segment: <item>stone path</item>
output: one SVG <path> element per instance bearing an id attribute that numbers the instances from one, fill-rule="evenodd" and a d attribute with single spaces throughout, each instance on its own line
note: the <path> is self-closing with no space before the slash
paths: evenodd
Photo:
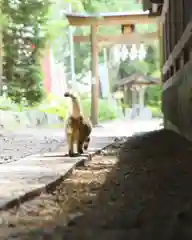
<path id="1" fill-rule="evenodd" d="M 116 120 L 112 122 L 109 122 L 102 124 L 103 128 L 102 127 L 97 129 L 97 132 L 96 130 L 95 135 L 104 136 L 110 136 L 123 137 L 123 136 L 127 137 L 131 136 L 135 134 L 138 134 L 150 131 L 157 130 L 162 128 L 161 124 L 163 121 L 162 119 L 142 120 L 129 120 L 123 119 L 121 120 Z"/>
<path id="2" fill-rule="evenodd" d="M 77 165 L 85 163 L 89 158 L 90 156 L 112 143 L 115 137 L 124 136 L 130 136 L 137 132 L 153 130 L 159 128 L 159 122 L 139 121 L 141 122 L 120 120 L 121 121 L 115 121 L 111 123 L 107 123 L 100 127 L 93 129 L 92 140 L 89 149 L 89 155 L 73 158 L 66 157 L 67 149 L 64 143 L 63 129 L 52 130 L 36 129 L 33 134 L 33 129 L 28 129 L 27 133 L 13 133 L 16 135 L 11 135 L 14 141 L 18 141 L 20 137 L 20 144 L 18 149 L 15 149 L 15 145 L 7 144 L 7 155 L 9 155 L 12 148 L 12 156 L 18 161 L 13 161 L 9 163 L 0 165 L 0 190 L 1 194 L 0 203 L 0 209 L 4 209 L 20 203 L 33 197 L 34 197 L 44 191 L 49 187 L 55 186 L 60 181 Z M 47 139 L 51 139 L 56 141 L 54 145 L 51 141 L 51 149 L 50 144 L 46 145 L 46 149 L 41 143 L 41 137 L 47 135 Z M 29 145 L 28 142 L 34 145 L 29 154 L 24 154 L 23 151 L 27 153 Z M 27 157 L 26 156 L 30 154 L 40 152 L 41 150 L 41 154 L 32 155 Z M 4 151 L 4 155 L 6 152 L 6 146 L 1 146 Z M 59 143 L 62 146 L 55 150 Z M 1 155 L 2 157 L 3 152 L 2 150 Z M 26 155 L 22 158 L 20 158 L 24 155 Z"/>
<path id="3" fill-rule="evenodd" d="M 64 143 L 64 136 L 57 137 L 53 136 L 47 136 L 46 133 L 41 133 L 41 130 L 39 134 L 40 135 L 29 133 L 5 133 L 1 135 L 0 136 L 0 164 L 16 161 L 22 158 L 30 155 L 36 153 L 49 151 L 50 152 L 54 151 L 63 141 Z"/>
<path id="4" fill-rule="evenodd" d="M 76 165 L 83 164 L 94 154 L 108 145 L 112 142 L 114 138 L 110 137 L 105 138 L 103 137 L 93 137 L 91 143 L 90 142 L 89 154 L 79 157 L 71 158 L 66 156 L 67 150 L 67 146 L 62 146 L 54 152 L 47 152 L 30 156 L 17 161 L 0 165 L 0 190 L 1 194 L 0 203 L 0 210 L 5 209 L 21 203 L 36 196 L 59 183 Z"/>

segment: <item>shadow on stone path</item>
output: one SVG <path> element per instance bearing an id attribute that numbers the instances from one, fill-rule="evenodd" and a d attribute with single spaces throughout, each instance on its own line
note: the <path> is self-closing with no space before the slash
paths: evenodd
<path id="1" fill-rule="evenodd" d="M 165 240 L 169 239 L 174 240 L 183 240 L 192 239 L 192 193 L 191 189 L 192 177 L 192 145 L 186 140 L 175 133 L 165 130 L 160 130 L 133 137 L 128 140 L 120 150 L 119 161 L 112 171 L 110 172 L 106 181 L 93 205 L 81 216 L 69 223 L 68 227 L 63 227 L 61 223 L 48 231 L 38 230 L 20 239 L 35 239 L 90 240 L 122 240 L 126 239 L 133 240 Z"/>

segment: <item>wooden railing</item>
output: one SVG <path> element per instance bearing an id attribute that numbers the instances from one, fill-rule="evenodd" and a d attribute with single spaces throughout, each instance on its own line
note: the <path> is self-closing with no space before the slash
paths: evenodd
<path id="1" fill-rule="evenodd" d="M 182 52 L 187 46 L 192 36 L 192 21 L 190 22 L 189 22 L 179 42 L 175 45 L 173 50 L 171 54 L 169 55 L 168 59 L 165 63 L 163 67 L 163 74 L 167 74 L 166 73 L 174 64 L 177 59 L 178 58 L 179 58 L 182 53 Z M 191 49 L 186 49 L 189 50 Z"/>
<path id="2" fill-rule="evenodd" d="M 191 11 L 192 7 L 192 0 L 178 0 L 176 5 L 175 0 L 165 0 L 162 19 L 163 23 L 163 33 L 164 37 L 163 39 L 164 51 L 163 58 L 164 63 L 162 71 L 163 73 L 163 82 L 173 81 L 173 77 L 175 78 L 179 70 L 185 66 L 192 58 L 192 53 L 191 55 L 192 47 L 192 15 Z"/>

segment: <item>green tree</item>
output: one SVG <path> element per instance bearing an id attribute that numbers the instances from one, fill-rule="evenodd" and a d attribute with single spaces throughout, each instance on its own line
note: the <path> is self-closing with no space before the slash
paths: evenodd
<path id="1" fill-rule="evenodd" d="M 149 45 L 147 49 L 147 53 L 145 59 L 146 62 L 148 66 L 148 73 L 146 74 L 151 75 L 159 68 L 159 59 L 157 54 L 157 50 L 158 50 L 157 46 L 151 45 Z"/>
<path id="2" fill-rule="evenodd" d="M 16 102 L 21 102 L 24 98 L 30 105 L 41 100 L 43 96 L 42 83 L 41 68 L 39 60 L 40 60 L 41 52 L 46 42 L 46 31 L 47 15 L 50 4 L 48 0 L 19 0 L 16 2 L 9 0 L 2 0 L 2 12 L 6 15 L 8 20 L 3 30 L 4 58 L 3 72 L 4 78 L 4 82 L 8 87 L 8 95 Z"/>

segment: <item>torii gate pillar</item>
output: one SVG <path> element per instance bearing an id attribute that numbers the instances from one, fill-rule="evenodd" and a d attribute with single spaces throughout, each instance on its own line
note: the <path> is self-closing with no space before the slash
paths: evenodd
<path id="1" fill-rule="evenodd" d="M 91 95 L 92 99 L 91 104 L 91 121 L 93 125 L 97 125 L 98 123 L 98 118 L 99 106 L 98 102 L 99 98 L 99 60 L 98 62 L 99 56 L 99 47 L 97 41 L 97 31 L 98 27 L 96 24 L 92 24 L 91 27 L 91 52 L 92 56 L 91 61 L 92 79 L 91 84 Z"/>

